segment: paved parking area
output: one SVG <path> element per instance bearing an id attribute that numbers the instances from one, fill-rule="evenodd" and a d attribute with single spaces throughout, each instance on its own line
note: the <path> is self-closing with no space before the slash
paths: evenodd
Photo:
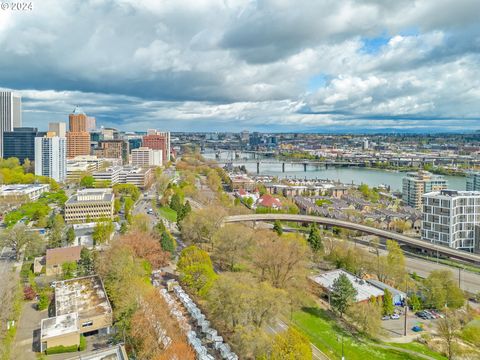
<path id="1" fill-rule="evenodd" d="M 385 331 L 387 336 L 392 337 L 390 338 L 402 337 L 404 336 L 405 316 L 401 315 L 399 319 L 382 320 L 382 327 Z M 411 330 L 416 325 L 423 324 L 424 332 L 431 330 L 435 328 L 436 319 L 430 320 L 423 320 L 416 316 L 412 311 L 407 314 L 407 336 L 411 337 L 414 336 L 418 336 L 423 332 L 417 333 Z"/>

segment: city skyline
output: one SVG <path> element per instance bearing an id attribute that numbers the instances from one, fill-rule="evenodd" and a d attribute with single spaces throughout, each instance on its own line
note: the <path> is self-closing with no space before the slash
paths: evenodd
<path id="1" fill-rule="evenodd" d="M 126 1 L 96 1 L 60 3 L 56 1 L 35 2 L 33 10 L 20 13 L 2 12 L 0 29 L 4 55 L 0 61 L 1 88 L 14 90 L 23 96 L 25 126 L 41 128 L 49 122 L 63 121 L 77 104 L 98 119 L 99 123 L 128 131 L 144 128 L 160 128 L 172 131 L 228 131 L 343 132 L 454 132 L 480 129 L 479 48 L 480 27 L 476 21 L 476 1 L 367 2 L 341 1 L 312 3 L 308 1 L 182 1 L 171 3 Z M 91 19 L 78 24 L 76 18 Z M 77 32 L 69 31 L 74 22 Z"/>

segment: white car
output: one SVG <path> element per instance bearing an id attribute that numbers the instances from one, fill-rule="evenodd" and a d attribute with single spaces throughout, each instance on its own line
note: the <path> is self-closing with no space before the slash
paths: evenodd
<path id="1" fill-rule="evenodd" d="M 400 319 L 400 315 L 398 314 L 393 314 L 392 316 L 391 314 L 391 319 Z"/>

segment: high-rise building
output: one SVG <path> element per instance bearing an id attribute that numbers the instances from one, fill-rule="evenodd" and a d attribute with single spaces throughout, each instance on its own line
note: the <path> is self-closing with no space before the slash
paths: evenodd
<path id="1" fill-rule="evenodd" d="M 402 198 L 405 203 L 406 204 L 417 209 L 422 209 L 422 195 L 434 191 L 439 191 L 447 188 L 447 180 L 445 180 L 443 176 L 432 174 L 426 171 L 420 171 L 416 172 L 407 173 L 406 177 L 403 178 L 402 183 Z"/>
<path id="2" fill-rule="evenodd" d="M 147 133 L 143 138 L 143 146 L 155 150 L 162 150 L 162 161 L 166 162 L 170 161 L 170 151 L 171 153 L 170 144 L 170 132 L 159 132 L 150 128 Z"/>
<path id="3" fill-rule="evenodd" d="M 90 134 L 85 131 L 80 132 L 67 132 L 67 156 L 69 159 L 73 158 L 77 156 L 90 155 Z"/>
<path id="4" fill-rule="evenodd" d="M 35 157 L 35 138 L 45 135 L 41 132 L 38 132 L 38 128 L 22 127 L 19 128 L 15 128 L 10 132 L 5 132 L 3 135 L 3 150 L 4 158 L 16 157 L 22 163 L 27 159 L 34 161 Z"/>
<path id="5" fill-rule="evenodd" d="M 49 123 L 49 132 L 52 132 L 56 134 L 56 136 L 61 137 L 66 137 L 66 123 L 64 122 L 57 122 L 53 123 Z"/>
<path id="6" fill-rule="evenodd" d="M 41 176 L 47 176 L 59 182 L 64 182 L 66 179 L 66 139 L 55 135 L 54 133 L 47 133 L 47 135 L 43 137 L 39 137 L 35 138 L 35 174 Z"/>
<path id="7" fill-rule="evenodd" d="M 480 172 L 470 172 L 467 177 L 466 186 L 466 190 L 469 191 L 480 191 Z"/>
<path id="8" fill-rule="evenodd" d="M 100 158 L 117 159 L 121 159 L 123 164 L 128 164 L 129 149 L 129 145 L 128 141 L 120 140 L 102 140 L 98 142 L 98 147 L 93 150 L 93 154 Z"/>
<path id="9" fill-rule="evenodd" d="M 153 150 L 149 148 L 145 147 L 139 147 L 141 148 L 131 150 L 131 164 L 134 166 L 145 167 L 158 166 L 162 166 L 162 162 L 163 150 Z"/>
<path id="10" fill-rule="evenodd" d="M 12 92 L 8 91 L 0 91 L 0 158 L 4 158 L 3 151 L 3 136 L 4 132 L 11 132 L 14 128 L 18 128 L 22 126 L 21 98 L 20 96 Z"/>
<path id="11" fill-rule="evenodd" d="M 423 195 L 423 210 L 422 233 L 422 239 L 431 243 L 441 245 L 448 246 L 455 249 L 478 252 L 480 247 L 480 192 L 474 191 L 440 190 L 442 191 L 431 192 Z"/>
<path id="12" fill-rule="evenodd" d="M 71 114 L 69 114 L 69 131 L 72 132 L 83 132 L 88 131 L 89 123 L 88 117 L 87 116 L 79 107 L 75 107 L 75 108 Z"/>

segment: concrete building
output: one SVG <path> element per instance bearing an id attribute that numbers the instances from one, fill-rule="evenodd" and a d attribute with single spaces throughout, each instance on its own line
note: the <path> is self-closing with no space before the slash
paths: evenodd
<path id="1" fill-rule="evenodd" d="M 56 136 L 51 133 L 47 133 L 47 135 L 43 137 L 39 137 L 35 138 L 35 175 L 42 176 L 46 176 L 51 178 L 58 182 L 64 182 L 66 179 L 66 139 Z"/>
<path id="2" fill-rule="evenodd" d="M 141 148 L 131 150 L 131 162 L 132 166 L 145 167 L 162 166 L 163 150 L 154 150 L 147 147 L 139 147 Z"/>
<path id="3" fill-rule="evenodd" d="M 112 325 L 112 309 L 104 288 L 103 283 L 97 275 L 94 275 L 85 277 L 62 281 L 58 281 L 54 283 L 55 301 L 55 316 L 41 321 L 40 340 L 41 351 L 58 346 L 75 346 L 80 344 L 80 335 L 87 333 L 109 333 Z"/>
<path id="4" fill-rule="evenodd" d="M 42 194 L 49 191 L 50 187 L 48 184 L 13 184 L 9 185 L 0 185 L 0 197 L 2 200 L 13 201 L 24 201 L 24 202 L 37 200 Z"/>
<path id="5" fill-rule="evenodd" d="M 137 186 L 141 188 L 146 188 L 150 186 L 153 180 L 154 173 L 151 168 L 142 168 L 130 166 L 113 166 L 105 169 L 105 170 L 94 172 L 92 175 L 97 183 L 105 182 L 112 186 L 116 184 L 132 184 Z"/>
<path id="6" fill-rule="evenodd" d="M 147 133 L 143 138 L 143 146 L 155 150 L 162 150 L 162 161 L 167 162 L 171 160 L 170 155 L 171 151 L 170 144 L 170 132 L 159 132 L 150 128 Z"/>
<path id="7" fill-rule="evenodd" d="M 474 191 L 441 190 L 441 191 L 427 193 L 423 197 L 423 217 L 421 234 L 423 240 L 436 244 L 450 247 L 456 249 L 478 252 L 480 247 L 480 192 Z"/>
<path id="8" fill-rule="evenodd" d="M 89 352 L 85 354 L 77 355 L 67 359 L 68 360 L 129 360 L 128 356 L 123 345 L 116 345 L 107 349 L 96 350 Z"/>
<path id="9" fill-rule="evenodd" d="M 95 164 L 84 161 L 67 160 L 67 182 L 78 182 L 83 176 L 87 175 L 91 175 L 96 169 Z"/>
<path id="10" fill-rule="evenodd" d="M 113 219 L 114 207 L 114 195 L 111 189 L 107 188 L 103 188 L 99 189 L 88 189 L 78 190 L 76 194 L 70 197 L 65 204 L 65 221 L 68 223 L 72 223 L 87 222 L 87 220 L 93 221 L 103 219 Z"/>
<path id="11" fill-rule="evenodd" d="M 21 96 L 12 92 L 6 91 L 0 91 L 0 158 L 4 158 L 3 151 L 4 146 L 3 143 L 3 136 L 4 132 L 10 132 L 14 130 L 14 128 L 18 128 L 22 127 L 22 117 L 21 100 Z"/>
<path id="12" fill-rule="evenodd" d="M 129 145 L 128 141 L 122 140 L 100 140 L 98 143 L 98 147 L 93 149 L 93 155 L 103 158 L 110 159 L 110 158 L 117 159 L 121 159 L 123 164 L 127 164 L 129 155 Z"/>
<path id="13" fill-rule="evenodd" d="M 49 124 L 49 132 L 52 132 L 56 134 L 56 136 L 62 137 L 66 137 L 66 123 L 64 122 L 54 122 L 50 123 Z"/>
<path id="14" fill-rule="evenodd" d="M 417 172 L 409 172 L 402 180 L 402 198 L 406 205 L 410 206 L 417 209 L 422 209 L 422 195 L 434 191 L 439 191 L 447 188 L 447 180 L 445 180 L 443 176 L 435 175 L 425 171 L 421 171 Z"/>
<path id="15" fill-rule="evenodd" d="M 38 132 L 38 128 L 23 127 L 18 128 L 14 128 L 12 132 L 3 132 L 3 157 L 8 158 L 15 157 L 19 159 L 22 164 L 27 159 L 34 162 L 35 154 L 35 138 L 40 137 L 46 134 L 42 132 Z"/>
<path id="16" fill-rule="evenodd" d="M 62 275 L 62 269 L 62 265 L 67 262 L 76 262 L 80 261 L 80 257 L 82 246 L 73 246 L 71 247 L 65 247 L 59 248 L 47 249 L 46 254 L 45 260 L 46 268 L 46 276 Z"/>
<path id="17" fill-rule="evenodd" d="M 469 191 L 480 191 L 480 172 L 470 172 L 468 175 L 466 183 L 466 190 Z"/>

